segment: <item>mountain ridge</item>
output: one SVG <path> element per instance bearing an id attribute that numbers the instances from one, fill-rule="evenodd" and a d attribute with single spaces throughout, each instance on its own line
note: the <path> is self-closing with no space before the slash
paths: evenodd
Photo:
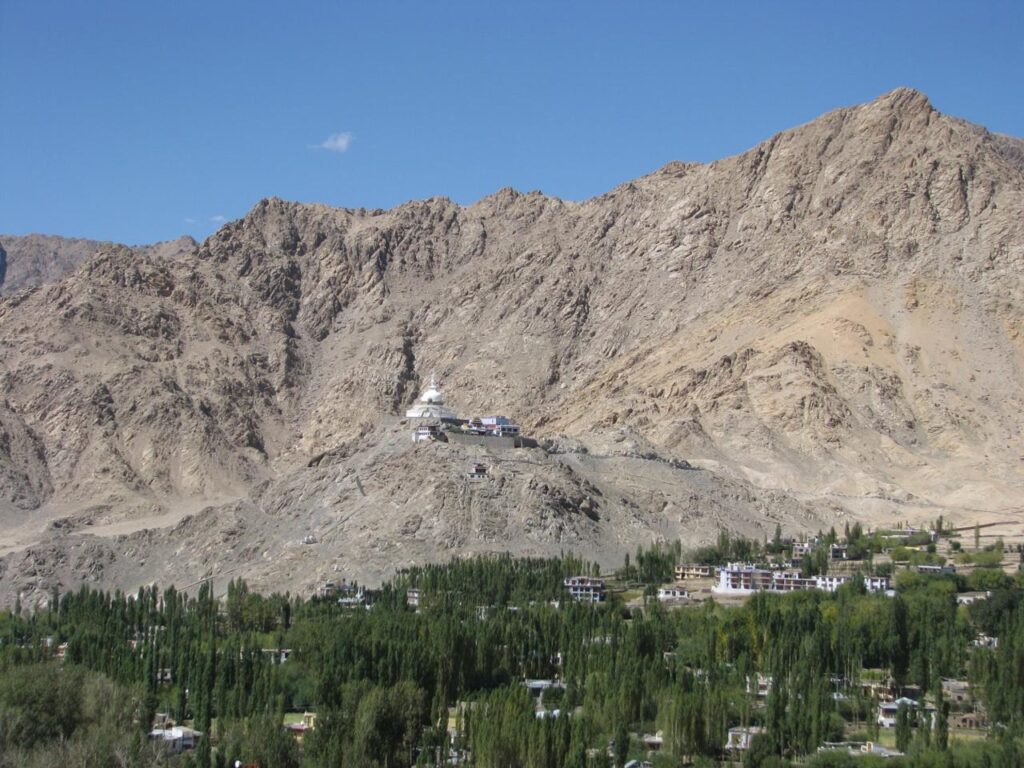
<path id="1" fill-rule="evenodd" d="M 56 282 L 72 271 L 80 264 L 97 253 L 113 248 L 127 247 L 137 252 L 162 258 L 178 258 L 190 252 L 199 244 L 188 235 L 147 245 L 125 246 L 111 242 L 31 233 L 26 235 L 0 235 L 0 295 L 7 295 L 42 284 Z"/>
<path id="2" fill-rule="evenodd" d="M 23 559 L 43 552 L 43 563 L 87 539 L 112 562 L 98 579 L 120 585 L 208 569 L 241 568 L 256 582 L 307 587 L 335 567 L 357 577 L 379 577 L 405 563 L 491 548 L 541 554 L 569 546 L 608 564 L 641 542 L 680 535 L 693 544 L 713 539 L 720 527 L 762 537 L 778 523 L 795 532 L 853 519 L 870 522 L 1013 514 L 1024 479 L 1016 446 L 1022 430 L 1024 175 L 1012 141 L 936 111 L 921 93 L 901 88 L 865 105 L 837 110 L 710 165 L 675 163 L 577 203 L 506 188 L 464 207 L 439 197 L 372 212 L 265 199 L 179 259 L 162 259 L 124 249 L 107 249 L 60 282 L 0 301 L 1 381 L 11 414 L 3 428 L 32 434 L 45 449 L 42 463 L 24 448 L 0 459 L 8 474 L 6 519 L 16 524 L 0 566 L 0 588 L 27 592 L 75 575 L 66 564 L 30 578 Z M 544 444 L 513 470 L 505 458 L 474 450 L 410 445 L 400 417 L 433 371 L 460 412 L 513 414 Z M 110 537 L 160 555 L 163 570 L 122 562 Z M 484 487 L 467 486 L 461 467 L 476 459 L 491 463 L 495 480 Z M 34 520 L 12 500 L 28 498 L 24 488 L 38 488 Z M 329 545 L 293 546 L 306 532 Z M 676 461 L 697 469 L 662 471 Z M 199 561 L 176 566 L 186 550 Z"/>

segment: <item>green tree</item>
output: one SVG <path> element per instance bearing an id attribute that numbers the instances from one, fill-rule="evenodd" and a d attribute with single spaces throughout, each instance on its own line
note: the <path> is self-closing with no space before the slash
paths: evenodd
<path id="1" fill-rule="evenodd" d="M 895 728 L 895 734 L 896 748 L 900 751 L 905 753 L 908 749 L 912 738 L 912 733 L 911 716 L 909 708 L 906 704 L 900 704 L 897 710 Z"/>

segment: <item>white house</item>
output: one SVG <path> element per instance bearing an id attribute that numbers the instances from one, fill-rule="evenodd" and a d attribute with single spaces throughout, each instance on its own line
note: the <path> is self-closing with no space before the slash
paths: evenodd
<path id="1" fill-rule="evenodd" d="M 575 600 L 581 602 L 602 602 L 605 598 L 605 585 L 603 580 L 596 578 L 584 576 L 574 576 L 564 580 L 564 585 L 569 591 L 571 597 Z"/>
<path id="2" fill-rule="evenodd" d="M 917 725 L 917 711 L 922 710 L 929 724 L 934 725 L 935 708 L 929 705 L 921 706 L 917 701 L 904 697 L 891 701 L 880 703 L 877 721 L 878 725 L 885 728 L 895 728 L 899 709 L 903 705 L 912 713 L 911 720 L 911 725 Z"/>
<path id="3" fill-rule="evenodd" d="M 181 726 L 175 726 L 170 728 L 161 728 L 155 729 L 149 733 L 149 740 L 160 742 L 169 751 L 176 754 L 188 749 L 194 749 L 203 734 L 193 729 Z"/>
<path id="4" fill-rule="evenodd" d="M 750 748 L 751 743 L 756 736 L 765 732 L 765 728 L 758 726 L 750 726 L 746 727 L 736 727 L 729 729 L 724 750 L 728 752 L 746 751 Z"/>

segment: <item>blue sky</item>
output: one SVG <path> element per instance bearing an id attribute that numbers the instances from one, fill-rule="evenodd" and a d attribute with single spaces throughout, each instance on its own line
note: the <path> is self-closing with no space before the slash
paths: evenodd
<path id="1" fill-rule="evenodd" d="M 0 233 L 41 232 L 142 244 L 187 233 L 201 238 L 266 196 L 352 207 L 384 207 L 439 194 L 467 204 L 507 185 L 582 200 L 674 160 L 707 161 L 727 156 L 836 107 L 867 101 L 901 84 L 919 88 L 941 110 L 1013 135 L 1024 137 L 1024 3 L 1016 2 L 608 2 L 340 2 L 197 2 L 0 0 Z"/>

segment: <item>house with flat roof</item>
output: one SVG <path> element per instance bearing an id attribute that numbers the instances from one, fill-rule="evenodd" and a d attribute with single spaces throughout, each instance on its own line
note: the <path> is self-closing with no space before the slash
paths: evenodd
<path id="1" fill-rule="evenodd" d="M 675 577 L 677 581 L 696 579 L 714 578 L 718 567 L 712 565 L 694 564 L 680 564 L 675 567 Z"/>
<path id="2" fill-rule="evenodd" d="M 930 727 L 934 727 L 935 721 L 935 707 L 928 705 L 923 705 L 913 699 L 902 697 L 891 701 L 879 703 L 877 722 L 879 726 L 886 728 L 895 728 L 900 707 L 905 706 L 911 715 L 911 725 L 916 726 L 921 712 Z"/>
<path id="3" fill-rule="evenodd" d="M 579 602 L 591 602 L 595 603 L 605 601 L 605 584 L 602 579 L 585 576 L 575 576 L 564 579 L 564 585 L 573 599 Z"/>
<path id="4" fill-rule="evenodd" d="M 185 750 L 190 750 L 196 747 L 203 734 L 193 729 L 182 726 L 174 726 L 169 728 L 157 728 L 149 732 L 148 737 L 151 742 L 158 742 L 168 751 L 174 754 L 178 754 Z"/>
<path id="5" fill-rule="evenodd" d="M 729 729 L 727 736 L 727 740 L 723 748 L 725 752 L 732 753 L 741 752 L 749 750 L 753 739 L 758 735 L 764 733 L 766 729 L 760 726 L 747 726 L 745 727 L 736 727 Z"/>

